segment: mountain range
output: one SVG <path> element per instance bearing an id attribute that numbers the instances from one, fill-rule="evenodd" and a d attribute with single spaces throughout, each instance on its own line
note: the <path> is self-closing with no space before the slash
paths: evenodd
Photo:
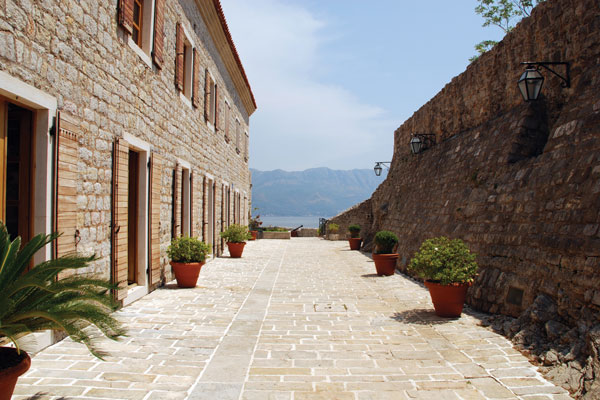
<path id="1" fill-rule="evenodd" d="M 285 171 L 280 169 L 269 171 L 262 171 L 251 169 L 252 177 L 252 207 L 258 209 L 254 214 L 269 216 L 317 216 L 329 218 L 370 197 L 373 192 L 385 178 L 384 174 L 378 178 L 371 169 L 335 170 L 323 167 L 309 169 L 302 171 Z"/>

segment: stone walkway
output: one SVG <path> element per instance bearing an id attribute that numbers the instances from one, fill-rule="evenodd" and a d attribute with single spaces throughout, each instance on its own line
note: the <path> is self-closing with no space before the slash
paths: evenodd
<path id="1" fill-rule="evenodd" d="M 378 277 L 374 274 L 374 265 L 367 255 L 348 250 L 347 242 L 331 242 L 313 238 L 295 238 L 291 240 L 262 240 L 248 243 L 242 259 L 219 258 L 203 267 L 196 289 L 177 289 L 172 283 L 117 312 L 129 330 L 129 336 L 120 342 L 103 341 L 102 346 L 112 354 L 104 363 L 93 358 L 82 345 L 65 340 L 33 356 L 31 370 L 19 380 L 14 399 L 167 399 L 256 400 L 361 399 L 570 399 L 566 392 L 543 379 L 537 371 L 506 339 L 480 326 L 477 314 L 467 310 L 459 320 L 438 319 L 433 312 L 428 293 L 421 285 L 402 276 Z"/>

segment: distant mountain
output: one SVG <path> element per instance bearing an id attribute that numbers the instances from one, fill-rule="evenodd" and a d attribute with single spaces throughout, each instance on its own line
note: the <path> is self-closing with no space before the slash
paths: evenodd
<path id="1" fill-rule="evenodd" d="M 378 185 L 384 181 L 384 176 L 377 177 L 372 169 L 334 170 L 327 168 L 315 168 L 302 171 L 296 171 L 290 172 L 281 170 L 261 171 L 251 169 L 252 175 L 252 207 L 258 207 L 258 214 L 273 216 L 312 216 L 331 217 L 360 202 L 369 198 Z"/>

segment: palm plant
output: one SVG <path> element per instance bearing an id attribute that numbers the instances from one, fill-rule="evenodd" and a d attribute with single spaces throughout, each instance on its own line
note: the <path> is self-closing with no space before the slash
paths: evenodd
<path id="1" fill-rule="evenodd" d="M 88 266 L 89 262 L 95 260 L 95 256 L 84 257 L 74 254 L 46 261 L 27 271 L 30 261 L 34 254 L 59 236 L 57 233 L 49 235 L 41 234 L 34 237 L 21 249 L 21 237 L 11 240 L 4 224 L 0 221 L 0 300 L 0 337 L 5 337 L 11 340 L 19 351 L 18 339 L 26 334 L 46 330 L 57 330 L 66 332 L 74 341 L 85 344 L 91 353 L 102 360 L 106 353 L 98 349 L 86 327 L 93 323 L 108 339 L 116 340 L 126 332 L 111 314 L 117 306 L 109 291 L 117 287 L 108 281 L 85 274 L 75 274 L 65 278 L 57 279 L 59 274 L 66 270 L 80 270 Z"/>

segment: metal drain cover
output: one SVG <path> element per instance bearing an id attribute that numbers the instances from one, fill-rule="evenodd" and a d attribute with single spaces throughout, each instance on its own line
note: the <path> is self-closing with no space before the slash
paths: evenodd
<path id="1" fill-rule="evenodd" d="M 315 305 L 314 303 L 314 308 L 315 312 L 346 312 L 348 309 L 346 305 L 345 304 L 337 303 L 316 303 Z"/>

